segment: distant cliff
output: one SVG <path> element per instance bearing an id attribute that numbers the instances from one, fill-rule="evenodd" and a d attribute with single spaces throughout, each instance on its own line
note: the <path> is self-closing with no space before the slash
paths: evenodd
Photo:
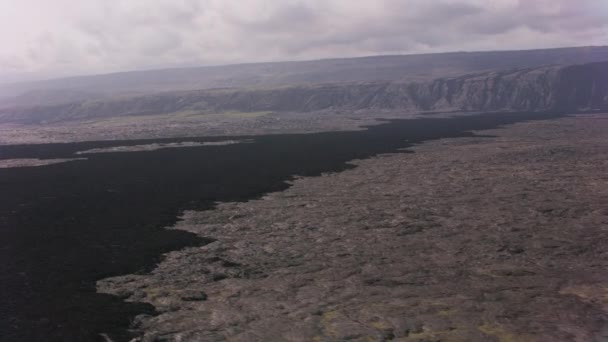
<path id="1" fill-rule="evenodd" d="M 443 77 L 457 77 L 468 74 L 539 67 L 549 65 L 569 65 L 599 62 L 608 60 L 608 46 L 589 46 L 548 49 L 509 51 L 461 52 L 345 58 L 292 62 L 278 62 L 136 71 L 74 77 L 10 84 L 0 84 L 0 107 L 16 105 L 53 104 L 66 103 L 72 100 L 102 99 L 119 95 L 139 95 L 162 92 L 220 88 L 271 87 L 296 86 L 331 83 L 374 82 L 424 82 Z"/>
<path id="2" fill-rule="evenodd" d="M 446 111 L 534 111 L 608 109 L 608 61 L 588 64 L 559 67 L 544 67 L 510 71 L 481 73 L 450 78 L 442 78 L 427 82 L 368 82 L 289 87 L 269 89 L 222 89 L 163 93 L 151 95 L 92 101 L 85 101 L 59 105 L 5 108 L 0 110 L 0 122 L 29 123 L 53 122 L 92 118 L 173 113 L 183 111 L 199 111 L 203 114 L 226 111 L 252 112 L 257 111 L 275 111 L 304 112 L 330 110 L 348 111 L 365 110 Z"/>

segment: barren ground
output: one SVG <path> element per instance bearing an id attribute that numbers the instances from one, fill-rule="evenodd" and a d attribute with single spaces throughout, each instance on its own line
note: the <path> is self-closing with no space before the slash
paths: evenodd
<path id="1" fill-rule="evenodd" d="M 357 129 L 364 125 L 372 124 L 378 116 L 367 113 L 348 114 L 320 112 L 310 113 L 236 113 L 202 114 L 185 112 L 160 115 L 130 116 L 52 123 L 42 125 L 0 124 L 0 145 L 42 143 L 73 142 L 84 141 L 150 139 L 159 138 L 237 135 L 283 134 Z M 402 112 L 389 115 L 383 117 L 414 117 L 413 113 L 404 115 Z"/>
<path id="2" fill-rule="evenodd" d="M 392 154 L 354 162 L 358 168 L 320 177 L 296 179 L 290 189 L 244 203 L 222 203 L 213 211 L 187 212 L 175 227 L 217 240 L 209 245 L 169 253 L 155 271 L 148 275 L 129 275 L 99 281 L 98 290 L 153 304 L 162 313 L 157 317 L 140 316 L 134 326 L 145 333 L 143 340 L 251 341 L 606 341 L 608 332 L 608 115 L 586 116 L 516 124 L 502 129 L 479 132 L 497 137 L 456 138 L 425 143 L 412 149 L 415 153 Z"/>
<path id="3" fill-rule="evenodd" d="M 282 112 L 278 113 L 268 112 L 245 113 L 241 112 L 227 112 L 214 114 L 193 112 L 183 112 L 155 115 L 144 115 L 68 121 L 42 124 L 0 124 L 0 145 L 53 143 L 110 140 L 125 140 L 214 136 L 257 135 L 305 133 L 350 130 L 357 130 L 364 126 L 377 124 L 379 119 L 398 119 L 422 117 L 429 114 L 406 112 L 402 110 L 390 111 L 381 111 L 376 110 L 355 112 L 323 111 L 302 113 Z M 432 113 L 433 117 L 443 117 L 476 114 L 475 113 Z"/>
<path id="4" fill-rule="evenodd" d="M 82 160 L 86 158 L 73 158 L 51 159 L 44 159 L 26 158 L 24 159 L 4 159 L 0 160 L 0 168 L 30 167 L 35 167 L 67 162 L 78 160 Z"/>

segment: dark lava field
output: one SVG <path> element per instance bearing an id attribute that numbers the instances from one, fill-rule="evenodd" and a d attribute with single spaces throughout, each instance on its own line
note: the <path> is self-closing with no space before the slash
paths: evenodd
<path id="1" fill-rule="evenodd" d="M 563 114 L 497 113 L 445 119 L 422 119 L 391 121 L 360 131 L 264 136 L 125 141 L 7 146 L 0 147 L 0 159 L 27 158 L 75 158 L 78 151 L 114 146 L 133 145 L 155 142 L 206 141 L 253 139 L 253 143 L 180 148 L 141 152 L 88 154 L 87 159 L 39 167 L 0 169 L 0 257 L 3 261 L 0 267 L 0 335 L 3 341 L 90 341 L 103 339 L 103 333 L 118 341 L 126 341 L 134 336 L 129 328 L 134 316 L 143 313 L 154 314 L 154 306 L 126 301 L 118 297 L 96 292 L 96 281 L 116 275 L 149 272 L 161 259 L 162 254 L 189 246 L 203 245 L 212 241 L 186 232 L 163 228 L 173 225 L 182 211 L 211 209 L 218 202 L 245 201 L 288 188 L 288 182 L 295 176 L 317 176 L 323 173 L 341 171 L 354 167 L 347 162 L 393 152 L 420 142 L 442 138 L 473 136 L 471 130 L 489 129 L 522 121 L 559 117 Z"/>

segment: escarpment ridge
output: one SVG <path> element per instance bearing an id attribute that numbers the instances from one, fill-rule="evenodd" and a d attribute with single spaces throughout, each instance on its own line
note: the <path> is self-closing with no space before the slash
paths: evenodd
<path id="1" fill-rule="evenodd" d="M 58 105 L 34 106 L 20 106 L 0 109 L 0 123 L 34 124 L 99 118 L 180 113 L 186 112 L 197 115 L 231 111 L 246 112 L 270 111 L 281 112 L 392 110 L 415 112 L 426 111 L 566 111 L 603 109 L 608 108 L 608 61 L 580 65 L 562 66 L 551 66 L 505 71 L 496 71 L 435 79 L 427 82 L 367 82 L 339 83 L 259 89 L 249 88 L 184 91 L 100 100 L 90 100 Z"/>

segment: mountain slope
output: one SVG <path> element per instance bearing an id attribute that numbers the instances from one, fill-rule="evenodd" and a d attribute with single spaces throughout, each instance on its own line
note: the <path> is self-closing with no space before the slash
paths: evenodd
<path id="1" fill-rule="evenodd" d="M 549 65 L 563 65 L 580 64 L 608 60 L 608 47 L 578 47 L 553 49 L 514 51 L 468 52 L 391 56 L 381 56 L 296 62 L 278 62 L 160 70 L 138 71 L 58 79 L 43 81 L 0 85 L 0 105 L 13 105 L 55 104 L 73 99 L 77 93 L 84 93 L 87 98 L 120 95 L 132 95 L 165 91 L 176 91 L 217 88 L 269 87 L 303 85 L 328 83 L 384 81 L 411 82 L 421 82 L 443 77 L 454 77 L 472 73 L 537 67 Z"/>
<path id="2" fill-rule="evenodd" d="M 483 73 L 450 78 L 442 78 L 427 82 L 402 83 L 394 82 L 373 82 L 290 87 L 270 89 L 210 90 L 175 92 L 99 101 L 86 101 L 60 105 L 10 108 L 0 109 L 0 122 L 29 123 L 55 122 L 82 119 L 136 115 L 163 114 L 188 111 L 202 114 L 229 111 L 253 112 L 258 111 L 288 112 L 382 110 L 425 111 L 532 111 L 608 109 L 608 62 L 561 67 L 545 67 L 512 71 Z"/>

